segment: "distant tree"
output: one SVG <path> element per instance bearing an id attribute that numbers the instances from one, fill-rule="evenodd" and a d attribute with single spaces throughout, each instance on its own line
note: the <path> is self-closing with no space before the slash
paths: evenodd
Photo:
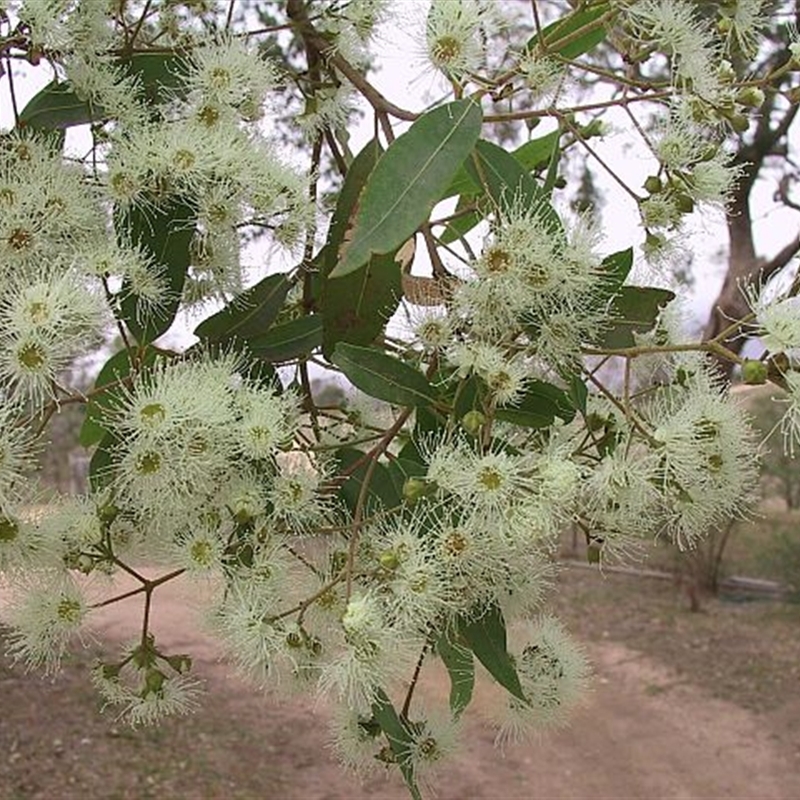
<path id="1" fill-rule="evenodd" d="M 754 398 L 750 406 L 757 426 L 766 439 L 762 460 L 762 475 L 765 494 L 772 494 L 775 488 L 789 510 L 800 509 L 800 452 L 792 448 L 787 448 L 782 438 L 781 427 L 783 411 L 780 401 L 774 402 L 770 397 L 778 391 L 774 390 L 769 393 L 761 393 Z"/>

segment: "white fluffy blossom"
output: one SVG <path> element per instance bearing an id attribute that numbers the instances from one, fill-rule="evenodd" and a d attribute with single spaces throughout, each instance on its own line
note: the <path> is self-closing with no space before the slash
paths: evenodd
<path id="1" fill-rule="evenodd" d="M 542 616 L 513 637 L 510 648 L 525 700 L 509 694 L 502 709 L 497 709 L 493 715 L 498 725 L 497 741 L 500 745 L 529 738 L 547 729 L 565 724 L 571 711 L 585 697 L 590 673 L 584 653 L 554 617 Z"/>
<path id="2" fill-rule="evenodd" d="M 800 355 L 800 297 L 770 298 L 762 291 L 751 289 L 746 293 L 752 310 L 755 315 L 758 328 L 758 334 L 765 346 L 774 353 L 785 353 L 792 358 Z"/>
<path id="3" fill-rule="evenodd" d="M 36 581 L 18 587 L 10 605 L 3 613 L 4 620 L 11 628 L 8 638 L 8 653 L 13 658 L 24 662 L 28 667 L 42 669 L 49 674 L 57 671 L 69 644 L 80 632 L 88 613 L 88 605 L 78 584 L 68 575 L 56 572 L 38 575 Z"/>
<path id="4" fill-rule="evenodd" d="M 491 4 L 483 0 L 433 0 L 426 22 L 427 56 L 432 66 L 448 77 L 460 78 L 466 74 L 478 72 L 484 64 L 485 54 L 484 36 L 489 32 L 496 29 L 498 20 Z"/>
<path id="5" fill-rule="evenodd" d="M 30 429 L 22 424 L 24 416 L 22 407 L 5 399 L 0 396 L 0 513 L 8 513 L 25 494 L 25 481 L 29 479 L 29 472 L 33 469 L 36 454 L 34 438 Z"/>
<path id="6" fill-rule="evenodd" d="M 711 527 L 731 518 L 746 513 L 752 502 L 757 479 L 758 454 L 754 431 L 746 414 L 731 397 L 723 393 L 702 372 L 689 379 L 685 388 L 674 387 L 667 389 L 649 409 L 647 415 L 654 428 L 654 453 L 659 458 L 658 483 L 667 507 L 667 531 L 680 547 L 691 547 Z"/>
<path id="7" fill-rule="evenodd" d="M 644 42 L 653 43 L 669 57 L 675 82 L 679 85 L 690 87 L 692 92 L 707 100 L 713 100 L 719 90 L 715 67 L 718 59 L 717 50 L 710 28 L 699 16 L 694 5 L 686 0 L 640 0 L 624 10 L 638 35 Z"/>

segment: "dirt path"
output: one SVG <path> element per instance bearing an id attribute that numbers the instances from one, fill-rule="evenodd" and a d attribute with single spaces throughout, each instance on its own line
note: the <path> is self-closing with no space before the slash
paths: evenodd
<path id="1" fill-rule="evenodd" d="M 219 659 L 214 642 L 196 637 L 194 604 L 186 588 L 167 584 L 159 591 L 153 623 L 160 642 L 193 653 L 197 672 L 208 681 L 210 693 L 199 715 L 170 722 L 162 731 L 129 732 L 104 717 L 99 724 L 87 691 L 78 710 L 59 695 L 38 694 L 36 680 L 8 672 L 0 684 L 0 695 L 7 699 L 25 691 L 13 708 L 0 700 L 0 759 L 9 759 L 0 766 L 0 797 L 15 800 L 42 798 L 158 798 L 293 800 L 399 800 L 408 796 L 400 786 L 380 780 L 360 787 L 334 763 L 327 752 L 325 714 L 310 701 L 296 700 L 278 705 L 242 684 Z M 492 734 L 476 717 L 491 701 L 491 694 L 479 693 L 469 713 L 462 750 L 442 775 L 437 796 L 441 800 L 488 800 L 562 798 L 747 798 L 791 800 L 800 797 L 800 752 L 797 744 L 777 739 L 768 718 L 711 698 L 689 683 L 679 683 L 669 671 L 617 643 L 605 642 L 588 647 L 597 673 L 593 696 L 569 729 L 554 734 L 536 746 L 510 748 L 502 757 L 493 747 Z M 139 625 L 139 603 L 125 603 L 105 609 L 97 624 L 102 639 L 129 640 Z M 429 695 L 447 694 L 447 677 L 436 674 L 421 687 Z M 62 717 L 86 713 L 86 720 L 67 726 Z M 116 776 L 103 775 L 103 761 L 116 762 Z"/>
<path id="2" fill-rule="evenodd" d="M 521 798 L 749 798 L 789 800 L 800 797 L 800 753 L 769 730 L 769 719 L 707 696 L 691 684 L 677 682 L 667 670 L 620 645 L 609 642 L 589 647 L 596 670 L 595 690 L 589 704 L 576 716 L 573 725 L 535 746 L 511 748 L 502 758 L 493 747 L 491 732 L 473 717 L 492 700 L 490 694 L 478 693 L 460 753 L 441 779 L 438 796 L 442 800 Z M 278 705 L 253 693 L 220 663 L 214 642 L 199 637 L 188 587 L 166 586 L 159 593 L 153 627 L 162 643 L 192 652 L 198 673 L 207 678 L 212 695 L 201 715 L 220 736 L 204 753 L 209 781 L 202 797 L 223 796 L 325 800 L 407 797 L 402 788 L 380 780 L 360 788 L 327 757 L 324 710 L 314 708 L 311 702 L 298 700 Z M 125 603 L 108 609 L 98 623 L 102 633 L 124 640 L 136 634 L 139 610 L 137 604 Z M 424 693 L 447 693 L 446 676 L 435 676 L 423 686 Z M 251 782 L 260 770 L 266 782 L 258 794 L 249 794 Z M 181 793 L 181 780 L 169 781 L 175 798 L 201 795 Z"/>

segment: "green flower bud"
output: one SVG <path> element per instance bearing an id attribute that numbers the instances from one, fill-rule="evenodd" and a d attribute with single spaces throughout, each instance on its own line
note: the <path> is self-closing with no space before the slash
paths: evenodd
<path id="1" fill-rule="evenodd" d="M 302 635 L 296 631 L 292 631 L 287 634 L 285 639 L 286 643 L 289 648 L 296 649 L 300 647 L 304 644 Z"/>
<path id="2" fill-rule="evenodd" d="M 701 161 L 710 161 L 714 159 L 719 151 L 719 147 L 714 144 L 709 144 L 705 149 L 701 155 L 700 158 Z"/>
<path id="3" fill-rule="evenodd" d="M 379 557 L 379 562 L 382 568 L 387 571 L 395 571 L 400 564 L 400 560 L 397 553 L 393 550 L 386 550 Z"/>
<path id="4" fill-rule="evenodd" d="M 178 674 L 185 674 L 191 671 L 192 663 L 192 657 L 186 654 L 180 654 L 166 657 L 167 662 Z"/>
<path id="5" fill-rule="evenodd" d="M 656 194 L 662 191 L 663 187 L 661 180 L 658 176 L 652 175 L 645 180 L 643 187 L 650 194 Z"/>
<path id="6" fill-rule="evenodd" d="M 675 206 L 681 213 L 688 214 L 693 212 L 694 208 L 694 202 L 691 197 L 685 194 L 678 194 L 675 198 Z"/>
<path id="7" fill-rule="evenodd" d="M 166 678 L 163 672 L 156 668 L 151 668 L 146 671 L 144 689 L 141 696 L 145 697 L 150 694 L 157 694 L 161 692 Z"/>
<path id="8" fill-rule="evenodd" d="M 594 433 L 604 429 L 609 420 L 608 418 L 592 411 L 585 419 L 585 421 L 588 431 Z"/>
<path id="9" fill-rule="evenodd" d="M 95 560 L 90 556 L 85 554 L 81 554 L 75 559 L 74 568 L 84 574 L 88 574 L 92 572 L 95 566 Z"/>
<path id="10" fill-rule="evenodd" d="M 748 117 L 740 113 L 736 113 L 729 116 L 729 121 L 734 131 L 738 133 L 743 133 L 748 130 L 750 121 Z"/>
<path id="11" fill-rule="evenodd" d="M 742 365 L 742 377 L 745 384 L 752 385 L 761 385 L 766 383 L 768 374 L 768 369 L 766 364 L 758 360 L 752 359 L 746 359 Z"/>
<path id="12" fill-rule="evenodd" d="M 716 26 L 719 33 L 724 36 L 728 34 L 732 29 L 732 21 L 730 17 L 725 16 L 720 18 L 717 22 Z"/>
<path id="13" fill-rule="evenodd" d="M 461 420 L 461 425 L 466 431 L 472 435 L 476 435 L 486 422 L 487 420 L 486 416 L 480 411 L 473 409 L 465 414 Z"/>
<path id="14" fill-rule="evenodd" d="M 10 542 L 15 540 L 19 532 L 19 525 L 15 520 L 4 516 L 0 518 L 0 542 Z"/>
<path id="15" fill-rule="evenodd" d="M 736 80 L 736 73 L 730 61 L 723 60 L 720 65 L 718 71 L 718 77 L 721 82 L 726 83 L 731 83 Z"/>
<path id="16" fill-rule="evenodd" d="M 749 86 L 741 89 L 737 95 L 737 101 L 746 107 L 757 108 L 763 105 L 765 98 L 765 93 L 761 88 L 754 86 Z"/>
<path id="17" fill-rule="evenodd" d="M 117 680 L 119 677 L 122 664 L 101 664 L 100 668 L 103 679 L 111 681 Z"/>
<path id="18" fill-rule="evenodd" d="M 410 477 L 405 481 L 402 492 L 404 501 L 410 505 L 413 505 L 435 490 L 434 486 L 423 478 Z"/>
<path id="19" fill-rule="evenodd" d="M 348 555 L 347 551 L 336 551 L 331 554 L 330 558 L 331 572 L 335 575 L 341 572 L 346 566 L 348 559 Z"/>
<path id="20" fill-rule="evenodd" d="M 101 523 L 110 523 L 115 520 L 119 513 L 119 508 L 112 503 L 108 503 L 98 509 L 98 517 Z"/>
<path id="21" fill-rule="evenodd" d="M 581 128 L 581 134 L 586 139 L 604 135 L 608 129 L 601 119 L 595 119 L 587 125 Z"/>

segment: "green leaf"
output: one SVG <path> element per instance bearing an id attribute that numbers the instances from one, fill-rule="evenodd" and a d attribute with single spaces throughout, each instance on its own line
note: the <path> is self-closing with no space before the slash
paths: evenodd
<path id="1" fill-rule="evenodd" d="M 475 209 L 447 222 L 442 233 L 439 238 L 442 243 L 448 244 L 458 240 L 480 223 L 491 209 L 491 205 L 487 201 L 485 195 L 475 196 L 465 194 L 460 197 L 454 212 L 458 212 L 472 205 L 477 207 Z"/>
<path id="2" fill-rule="evenodd" d="M 474 374 L 468 377 L 461 379 L 456 386 L 455 394 L 453 400 L 453 411 L 456 419 L 460 420 L 468 413 L 473 410 L 482 411 L 484 410 L 483 398 L 486 390 L 485 383 Z"/>
<path id="3" fill-rule="evenodd" d="M 154 364 L 158 356 L 158 351 L 154 348 L 148 348 L 143 351 L 138 348 L 120 350 L 108 359 L 98 374 L 93 387 L 95 391 L 126 378 L 130 375 L 133 364 L 139 369 L 146 369 Z M 123 393 L 121 387 L 114 386 L 100 393 L 93 394 L 86 407 L 86 414 L 79 435 L 79 441 L 82 446 L 88 447 L 97 443 L 107 434 L 105 414 L 116 405 Z"/>
<path id="4" fill-rule="evenodd" d="M 513 661 L 507 650 L 506 630 L 505 621 L 499 606 L 492 605 L 473 616 L 460 620 L 458 630 L 478 659 L 499 684 L 520 700 L 526 701 Z"/>
<path id="5" fill-rule="evenodd" d="M 73 126 L 90 123 L 103 118 L 104 114 L 103 110 L 79 98 L 75 93 L 70 83 L 53 81 L 46 86 L 32 98 L 20 113 L 19 126 L 47 130 L 62 130 Z"/>
<path id="6" fill-rule="evenodd" d="M 543 136 L 526 142 L 510 154 L 529 172 L 546 166 L 551 160 L 554 150 L 558 145 L 561 135 L 561 131 L 557 130 Z M 441 200 L 457 195 L 461 195 L 461 200 L 467 204 L 482 194 L 480 185 L 462 164 L 448 188 L 442 196 Z"/>
<path id="7" fill-rule="evenodd" d="M 435 650 L 447 668 L 451 684 L 449 700 L 450 708 L 454 716 L 458 717 L 468 706 L 471 700 L 475 683 L 474 660 L 472 652 L 468 648 L 453 640 L 445 632 L 436 641 Z"/>
<path id="8" fill-rule="evenodd" d="M 484 189 L 498 209 L 506 212 L 515 203 L 522 202 L 540 218 L 552 236 L 563 236 L 563 227 L 545 192 L 512 155 L 493 143 L 481 139 L 476 145 L 471 157 L 466 163 L 467 170 Z"/>
<path id="9" fill-rule="evenodd" d="M 621 288 L 631 271 L 633 264 L 633 248 L 630 247 L 625 250 L 614 253 L 607 256 L 602 261 L 601 268 L 605 276 L 602 286 L 604 290 L 610 290 L 609 296 L 616 293 Z"/>
<path id="10" fill-rule="evenodd" d="M 338 474 L 348 473 L 348 477 L 340 487 L 339 494 L 352 514 L 355 510 L 369 466 L 369 459 L 365 458 L 365 453 L 355 448 L 345 447 L 335 451 L 335 458 L 338 464 Z M 398 507 L 401 501 L 401 494 L 397 490 L 387 467 L 379 461 L 373 465 L 365 497 L 365 511 L 372 512 Z M 351 470 L 354 464 L 359 462 L 358 466 Z"/>
<path id="11" fill-rule="evenodd" d="M 235 298 L 220 311 L 200 323 L 194 331 L 196 337 L 211 341 L 222 341 L 236 337 L 244 339 L 263 335 L 277 318 L 292 284 L 283 273 L 268 276 Z"/>
<path id="12" fill-rule="evenodd" d="M 121 59 L 120 63 L 127 74 L 138 78 L 142 99 L 149 105 L 159 104 L 180 93 L 184 83 L 186 59 L 182 56 L 166 52 L 154 52 L 140 51 L 128 57 Z"/>
<path id="13" fill-rule="evenodd" d="M 395 259 L 395 252 L 373 256 L 367 263 L 344 276 L 330 279 L 329 275 L 336 265 L 338 255 L 350 218 L 359 196 L 382 152 L 378 143 L 373 140 L 356 157 L 348 170 L 344 185 L 340 194 L 324 250 L 322 266 L 322 285 L 319 304 L 323 319 L 323 352 L 328 358 L 339 341 L 365 345 L 372 343 L 381 332 L 396 309 L 402 296 L 402 279 L 400 266 Z"/>
<path id="14" fill-rule="evenodd" d="M 140 344 L 147 344 L 168 330 L 174 319 L 180 304 L 187 271 L 191 262 L 190 247 L 196 224 L 196 211 L 190 203 L 178 198 L 170 198 L 160 206 L 136 206 L 116 214 L 115 225 L 119 240 L 139 247 L 152 258 L 156 269 L 165 278 L 169 294 L 165 301 L 156 308 L 142 302 L 132 293 L 129 281 L 124 281 L 121 292 L 120 315 Z"/>
<path id="15" fill-rule="evenodd" d="M 413 743 L 413 738 L 401 721 L 391 702 L 383 690 L 376 691 L 376 699 L 372 706 L 372 710 L 375 721 L 379 724 L 387 739 L 400 769 L 412 799 L 413 800 L 423 800 L 420 791 L 416 783 L 411 758 Z"/>
<path id="16" fill-rule="evenodd" d="M 427 467 L 417 459 L 404 457 L 402 450 L 400 456 L 392 459 L 389 463 L 388 467 L 388 471 L 394 487 L 397 493 L 398 497 L 402 498 L 404 489 L 406 482 L 409 478 L 424 477 L 427 471 Z"/>
<path id="17" fill-rule="evenodd" d="M 90 461 L 88 473 L 90 487 L 93 492 L 98 492 L 109 485 L 113 479 L 114 456 L 113 451 L 119 440 L 114 435 L 107 433 L 101 440 Z"/>
<path id="18" fill-rule="evenodd" d="M 356 210 L 349 238 L 340 251 L 340 260 L 330 277 L 343 276 L 365 264 L 373 254 L 386 254 L 396 249 L 406 241 L 429 216 L 431 211 L 472 149 L 480 133 L 482 117 L 480 106 L 470 100 L 460 100 L 432 110 L 418 119 L 407 132 L 396 139 L 382 156 L 369 178 Z"/>
<path id="19" fill-rule="evenodd" d="M 542 35 L 549 50 L 566 59 L 574 59 L 590 51 L 606 38 L 606 29 L 601 25 L 592 29 L 554 49 L 552 47 L 586 26 L 594 22 L 608 12 L 610 3 L 602 3 L 594 7 L 573 13 L 554 22 L 543 29 Z M 528 41 L 527 46 L 530 49 L 538 48 L 539 38 L 537 34 Z"/>
<path id="20" fill-rule="evenodd" d="M 546 382 L 538 381 L 532 381 L 526 388 L 525 392 L 518 402 L 511 406 L 501 407 L 496 410 L 496 417 L 501 420 L 525 427 L 540 428 L 551 426 L 557 416 L 568 422 L 574 418 L 575 412 L 575 407 L 564 390 Z"/>
<path id="21" fill-rule="evenodd" d="M 281 362 L 307 356 L 322 344 L 322 318 L 318 315 L 308 315 L 271 328 L 267 333 L 247 340 L 250 351 L 255 355 L 269 362 Z"/>
<path id="22" fill-rule="evenodd" d="M 557 146 L 553 148 L 547 167 L 547 170 L 544 181 L 543 190 L 548 198 L 552 197 L 552 193 L 558 178 L 558 166 L 560 161 L 561 151 Z"/>
<path id="23" fill-rule="evenodd" d="M 384 152 L 379 142 L 374 139 L 369 141 L 353 160 L 349 167 L 333 213 L 326 243 L 326 247 L 334 252 L 327 253 L 323 268 L 326 272 L 330 272 L 335 265 L 338 257 L 338 250 L 344 238 L 350 222 L 351 217 L 365 186 L 367 181 Z"/>
<path id="24" fill-rule="evenodd" d="M 561 134 L 559 129 L 541 137 L 528 141 L 510 153 L 526 171 L 530 172 L 547 166 L 551 161 L 554 152 L 558 147 Z"/>
<path id="25" fill-rule="evenodd" d="M 576 409 L 585 416 L 587 412 L 588 392 L 588 388 L 583 380 L 577 375 L 573 375 L 570 379 L 568 394 L 569 399 Z"/>
<path id="26" fill-rule="evenodd" d="M 336 365 L 355 386 L 370 396 L 396 405 L 411 406 L 427 405 L 436 401 L 435 392 L 424 375 L 412 367 L 376 349 L 341 343 L 338 343 L 330 360 Z"/>
<path id="27" fill-rule="evenodd" d="M 371 343 L 379 336 L 394 313 L 402 297 L 402 281 L 401 270 L 394 253 L 373 256 L 368 263 L 341 278 L 329 279 L 324 285 L 321 304 L 324 321 L 324 345 L 326 354 L 332 352 L 338 342 L 346 342 L 366 345 Z"/>
<path id="28" fill-rule="evenodd" d="M 459 200 L 455 210 L 457 212 L 472 205 L 478 207 L 474 210 L 448 222 L 439 238 L 445 245 L 458 240 L 480 223 L 487 215 L 488 211 L 485 193 L 476 184 L 467 169 L 463 165 L 444 197 L 460 194 Z M 560 131 L 555 131 L 542 137 L 527 142 L 511 153 L 515 160 L 528 172 L 546 166 L 553 161 L 554 155 L 558 153 L 558 145 L 561 135 Z"/>
<path id="29" fill-rule="evenodd" d="M 600 345 L 603 349 L 615 349 L 632 347 L 636 345 L 634 333 L 644 333 L 652 329 L 662 308 L 675 298 L 675 294 L 668 290 L 658 288 L 626 286 L 622 288 L 615 297 L 609 310 L 614 320 L 613 325 L 605 332 Z"/>

